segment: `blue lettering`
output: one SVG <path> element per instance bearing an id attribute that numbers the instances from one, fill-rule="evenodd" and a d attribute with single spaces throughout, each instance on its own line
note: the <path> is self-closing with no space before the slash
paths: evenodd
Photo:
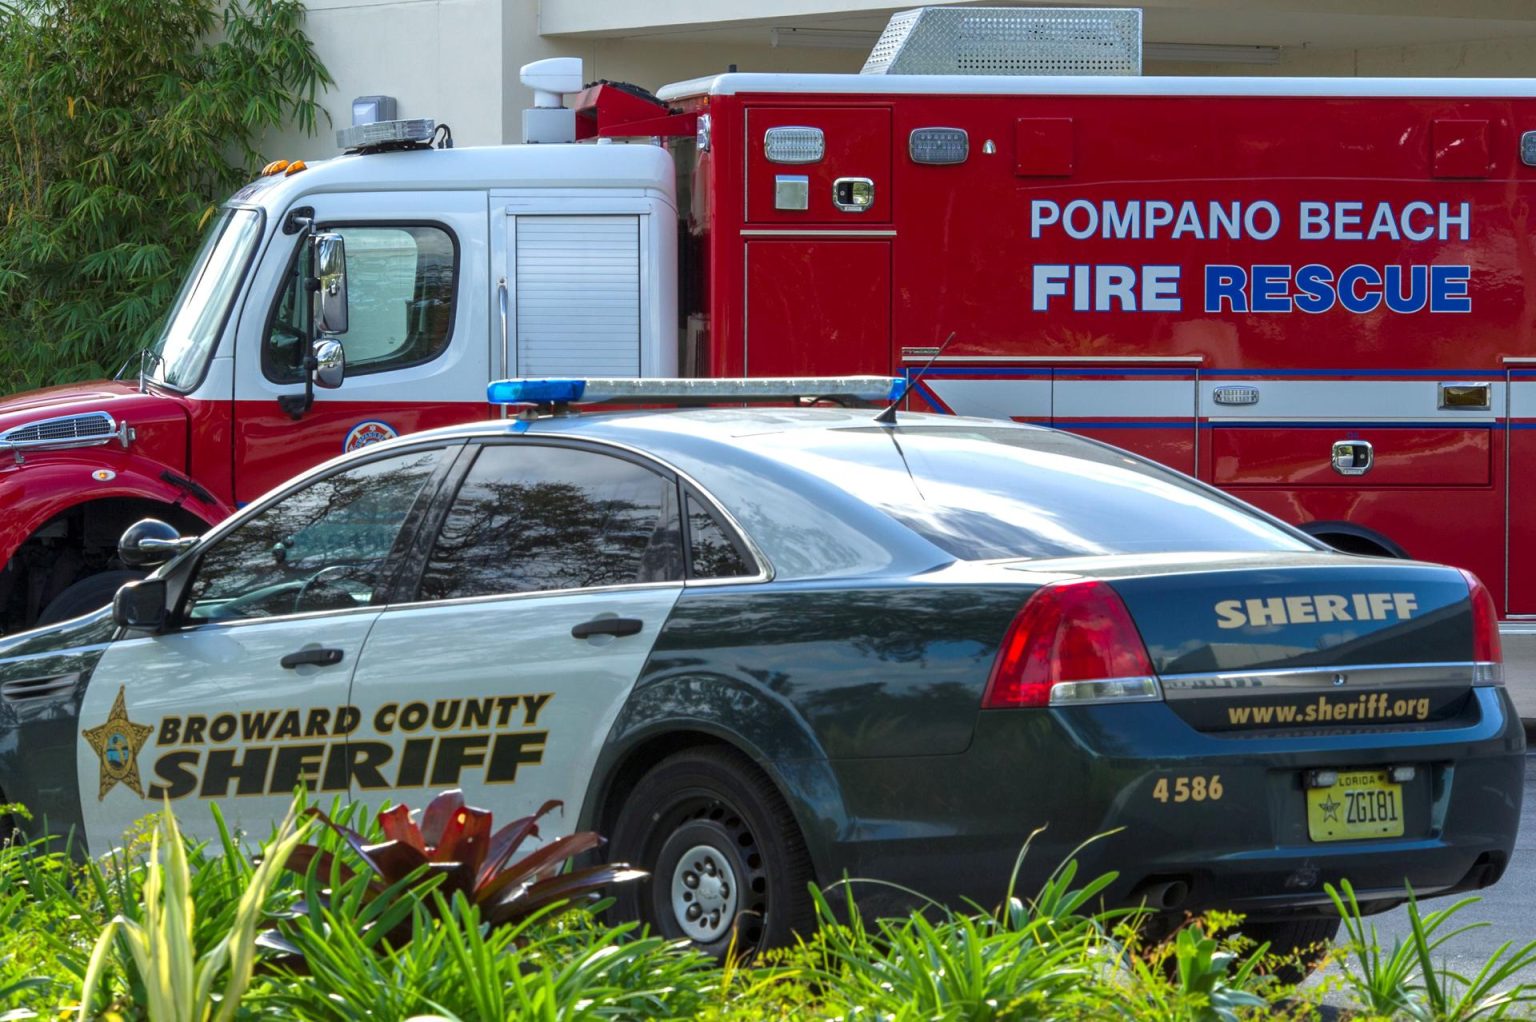
<path id="1" fill-rule="evenodd" d="M 1241 266 L 1212 264 L 1205 267 L 1205 302 L 1204 311 L 1208 313 L 1219 313 L 1223 311 L 1243 313 L 1248 311 L 1245 290 L 1248 276 Z M 1229 307 L 1223 310 L 1224 303 Z"/>
<path id="2" fill-rule="evenodd" d="M 1405 267 L 1393 264 L 1384 268 L 1384 299 L 1389 310 L 1395 313 L 1415 313 L 1423 310 L 1428 300 L 1428 268 L 1423 265 L 1412 265 Z M 1408 271 L 1408 293 L 1403 293 L 1404 269 Z"/>
<path id="3" fill-rule="evenodd" d="M 1252 266 L 1251 313 L 1283 313 L 1291 311 L 1291 300 L 1288 286 L 1292 267 L 1285 265 L 1261 265 Z"/>
<path id="4" fill-rule="evenodd" d="M 1468 313 L 1472 310 L 1468 291 L 1470 275 L 1470 265 L 1434 265 L 1429 267 L 1430 281 L 1430 312 Z"/>
<path id="5" fill-rule="evenodd" d="M 1339 302 L 1350 312 L 1360 314 L 1372 312 L 1381 304 L 1382 296 L 1379 290 L 1382 282 L 1381 274 L 1373 267 L 1361 264 L 1354 264 L 1338 275 L 1337 290 Z M 1362 293 L 1358 289 L 1361 284 L 1373 289 Z"/>
<path id="6" fill-rule="evenodd" d="M 1332 284 L 1332 273 L 1329 268 L 1320 264 L 1306 264 L 1297 271 L 1295 282 L 1297 293 L 1293 300 L 1296 308 L 1306 313 L 1322 313 L 1332 309 L 1335 303 L 1335 293 Z"/>

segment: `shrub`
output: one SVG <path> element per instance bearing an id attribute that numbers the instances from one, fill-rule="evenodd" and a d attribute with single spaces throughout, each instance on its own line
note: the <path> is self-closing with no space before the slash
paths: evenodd
<path id="1" fill-rule="evenodd" d="M 292 123 L 313 132 L 318 111 L 317 91 L 332 82 L 301 29 L 304 7 L 299 0 L 60 0 L 0 0 L 0 296 L 0 392 L 109 374 L 149 342 L 174 297 L 179 274 L 216 202 L 262 164 L 255 148 L 264 132 Z"/>

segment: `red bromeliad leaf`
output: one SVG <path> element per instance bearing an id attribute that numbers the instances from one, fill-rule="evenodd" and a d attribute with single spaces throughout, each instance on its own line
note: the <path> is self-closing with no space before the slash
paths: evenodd
<path id="1" fill-rule="evenodd" d="M 507 896 L 482 916 L 492 926 L 498 926 L 519 918 L 523 918 L 548 906 L 594 894 L 608 884 L 629 882 L 649 876 L 645 871 L 633 869 L 624 864 L 605 864 L 561 875 L 510 891 Z"/>
<path id="2" fill-rule="evenodd" d="M 379 844 L 366 846 L 361 851 L 382 880 L 388 885 L 402 880 L 429 861 L 426 855 L 409 845 L 398 841 L 387 841 Z"/>
<path id="3" fill-rule="evenodd" d="M 455 812 L 444 827 L 442 835 L 429 855 L 434 862 L 455 862 L 465 866 L 471 882 L 478 872 L 485 857 L 491 835 L 492 815 L 489 811 L 465 806 Z"/>
<path id="4" fill-rule="evenodd" d="M 480 871 L 477 884 L 483 884 L 497 873 L 510 856 L 514 854 L 527 838 L 537 836 L 539 832 L 537 821 L 556 808 L 564 808 L 561 800 L 548 800 L 534 814 L 520 818 L 502 828 L 491 840 L 484 864 Z"/>
<path id="5" fill-rule="evenodd" d="M 452 789 L 443 792 L 433 798 L 422 814 L 420 830 L 424 841 L 428 848 L 439 844 L 445 827 L 454 814 L 465 805 L 461 789 Z"/>
<path id="6" fill-rule="evenodd" d="M 378 814 L 378 822 L 386 837 L 411 846 L 425 854 L 426 844 L 419 829 L 411 819 L 411 813 L 408 807 L 402 804 L 393 806 Z"/>
<path id="7" fill-rule="evenodd" d="M 323 878 L 330 878 L 333 868 L 340 869 L 337 875 L 340 882 L 344 883 L 356 876 L 356 871 L 344 863 L 337 863 L 332 853 L 323 850 L 312 844 L 306 844 L 295 847 L 284 864 L 286 868 L 298 874 L 303 875 L 309 873 L 311 862 L 315 863 L 316 872 Z"/>
<path id="8" fill-rule="evenodd" d="M 475 892 L 475 901 L 481 905 L 498 901 L 502 892 L 514 886 L 531 884 L 540 879 L 542 873 L 559 869 L 569 859 L 599 846 L 603 840 L 594 832 L 583 832 L 559 838 L 514 863 L 494 877 L 482 882 Z"/>

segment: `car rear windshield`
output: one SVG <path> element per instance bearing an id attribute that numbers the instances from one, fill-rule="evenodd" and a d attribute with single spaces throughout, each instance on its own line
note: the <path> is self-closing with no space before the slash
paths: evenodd
<path id="1" fill-rule="evenodd" d="M 775 437 L 779 455 L 878 508 L 956 558 L 970 560 L 1167 552 L 1240 552 L 1313 549 L 1304 539 L 1185 477 L 1117 450 L 1054 431 L 984 426 L 903 426 L 897 429 L 855 428 L 828 432 L 790 430 Z"/>

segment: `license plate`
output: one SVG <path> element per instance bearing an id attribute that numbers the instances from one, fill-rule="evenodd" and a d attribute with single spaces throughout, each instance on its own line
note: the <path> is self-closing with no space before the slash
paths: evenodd
<path id="1" fill-rule="evenodd" d="M 1404 834 L 1403 807 L 1401 785 L 1390 781 L 1385 771 L 1341 771 L 1337 782 L 1332 787 L 1307 789 L 1306 794 L 1309 837 L 1319 842 L 1400 836 Z"/>

